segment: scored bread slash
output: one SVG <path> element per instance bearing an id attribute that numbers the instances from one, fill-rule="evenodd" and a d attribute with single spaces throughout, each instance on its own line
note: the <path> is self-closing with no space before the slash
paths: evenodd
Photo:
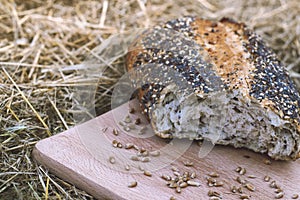
<path id="1" fill-rule="evenodd" d="M 133 188 L 137 186 L 138 182 L 137 184 L 137 181 L 132 181 L 128 186 L 129 188 Z"/>

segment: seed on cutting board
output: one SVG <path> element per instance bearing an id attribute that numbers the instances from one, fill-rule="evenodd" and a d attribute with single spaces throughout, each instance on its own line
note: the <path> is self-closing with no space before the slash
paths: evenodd
<path id="1" fill-rule="evenodd" d="M 235 171 L 239 173 L 241 171 L 242 167 L 240 167 L 240 166 L 236 168 Z"/>
<path id="2" fill-rule="evenodd" d="M 160 151 L 158 150 L 153 150 L 155 151 L 150 151 L 149 154 L 151 156 L 156 157 L 160 155 Z"/>
<path id="3" fill-rule="evenodd" d="M 264 180 L 265 182 L 269 182 L 271 178 L 270 177 L 266 175 L 264 178 Z"/>
<path id="4" fill-rule="evenodd" d="M 173 195 L 172 197 L 171 195 L 170 200 L 176 200 L 176 199 Z"/>
<path id="5" fill-rule="evenodd" d="M 171 169 L 173 171 L 179 171 L 178 168 L 177 168 L 174 166 L 172 166 Z"/>
<path id="6" fill-rule="evenodd" d="M 191 161 L 187 160 L 188 161 L 184 161 L 183 164 L 188 167 L 190 167 L 194 165 L 195 164 Z"/>
<path id="7" fill-rule="evenodd" d="M 210 200 L 221 200 L 221 198 L 219 197 L 213 196 L 208 199 Z"/>
<path id="8" fill-rule="evenodd" d="M 167 181 L 170 181 L 171 179 L 171 177 L 167 175 L 161 175 L 161 178 Z"/>
<path id="9" fill-rule="evenodd" d="M 231 186 L 231 191 L 232 193 L 236 193 L 237 191 L 237 190 L 236 186 Z"/>
<path id="10" fill-rule="evenodd" d="M 125 126 L 125 124 L 121 121 L 117 122 L 120 124 L 118 125 Z"/>
<path id="11" fill-rule="evenodd" d="M 284 194 L 283 192 L 279 192 L 281 193 L 277 193 L 275 196 L 276 199 L 280 199 L 283 198 Z"/>
<path id="12" fill-rule="evenodd" d="M 107 131 L 108 127 L 104 127 L 102 130 L 103 134 L 104 133 Z"/>
<path id="13" fill-rule="evenodd" d="M 139 118 L 138 117 L 135 121 L 136 126 L 137 125 L 140 125 L 141 123 L 141 119 Z"/>
<path id="14" fill-rule="evenodd" d="M 134 130 L 136 128 L 135 124 L 128 124 L 128 127 L 130 130 Z"/>
<path id="15" fill-rule="evenodd" d="M 275 183 L 277 182 L 273 180 L 270 184 L 270 187 L 273 188 L 278 188 L 277 184 Z"/>
<path id="16" fill-rule="evenodd" d="M 125 145 L 125 149 L 129 149 L 133 148 L 134 145 L 131 143 L 126 143 Z"/>
<path id="17" fill-rule="evenodd" d="M 125 123 L 131 123 L 132 121 L 129 115 L 127 115 L 124 120 Z"/>
<path id="18" fill-rule="evenodd" d="M 193 171 L 190 175 L 191 180 L 192 179 L 196 178 L 196 173 L 194 172 Z"/>
<path id="19" fill-rule="evenodd" d="M 123 147 L 122 143 L 119 142 L 117 145 L 118 148 L 122 148 Z"/>
<path id="20" fill-rule="evenodd" d="M 252 184 L 248 183 L 244 186 L 248 189 L 248 190 L 253 192 L 254 190 L 255 192 L 255 188 Z"/>
<path id="21" fill-rule="evenodd" d="M 277 188 L 275 191 L 275 193 L 279 193 L 284 191 L 280 188 Z"/>
<path id="22" fill-rule="evenodd" d="M 123 129 L 127 132 L 129 132 L 131 129 L 127 126 L 126 125 Z"/>
<path id="23" fill-rule="evenodd" d="M 144 171 L 145 170 L 140 164 L 138 167 L 140 171 Z"/>
<path id="24" fill-rule="evenodd" d="M 152 175 L 152 173 L 150 171 L 144 170 L 144 175 L 151 177 Z"/>
<path id="25" fill-rule="evenodd" d="M 139 161 L 140 160 L 139 157 L 138 157 L 134 155 L 129 158 L 134 161 Z"/>
<path id="26" fill-rule="evenodd" d="M 221 194 L 219 192 L 211 190 L 208 191 L 208 196 L 213 197 L 211 196 L 221 197 Z"/>
<path id="27" fill-rule="evenodd" d="M 187 182 L 183 182 L 179 184 L 179 187 L 184 188 L 188 186 Z"/>
<path id="28" fill-rule="evenodd" d="M 246 181 L 242 179 L 240 179 L 242 178 L 238 176 L 236 179 L 237 182 L 244 185 L 245 183 L 246 185 Z"/>
<path id="29" fill-rule="evenodd" d="M 219 174 L 215 172 L 212 172 L 208 174 L 210 177 L 214 177 L 215 178 L 219 177 Z"/>
<path id="30" fill-rule="evenodd" d="M 223 181 L 216 181 L 218 182 L 214 183 L 214 186 L 217 187 L 221 187 L 225 184 L 224 183 Z"/>
<path id="31" fill-rule="evenodd" d="M 137 181 L 135 181 L 131 182 L 128 186 L 129 188 L 133 188 L 137 186 Z"/>
<path id="32" fill-rule="evenodd" d="M 130 170 L 130 166 L 128 165 L 126 165 L 125 168 L 126 171 L 129 171 Z"/>
<path id="33" fill-rule="evenodd" d="M 299 195 L 297 194 L 293 194 L 292 197 L 292 199 L 298 199 Z"/>
<path id="34" fill-rule="evenodd" d="M 177 171 L 174 171 L 173 173 L 174 175 L 179 177 L 180 175 L 181 174 Z"/>
<path id="35" fill-rule="evenodd" d="M 271 165 L 271 161 L 268 159 L 264 159 L 264 164 L 269 165 Z"/>
<path id="36" fill-rule="evenodd" d="M 253 179 L 257 178 L 257 176 L 253 175 L 249 175 L 246 177 Z"/>
<path id="37" fill-rule="evenodd" d="M 116 159 L 112 156 L 109 157 L 109 162 L 112 164 L 114 164 L 116 160 L 114 160 Z"/>
<path id="38" fill-rule="evenodd" d="M 119 135 L 119 131 L 118 130 L 114 128 L 113 130 L 113 134 L 117 136 Z"/>
<path id="39" fill-rule="evenodd" d="M 250 196 L 246 194 L 241 194 L 240 197 L 240 199 L 245 200 L 251 199 L 250 198 Z"/>
<path id="40" fill-rule="evenodd" d="M 181 193 L 181 188 L 180 187 L 176 187 L 176 191 L 177 193 Z"/>
<path id="41" fill-rule="evenodd" d="M 135 109 L 132 107 L 129 108 L 129 113 L 132 114 L 135 112 Z"/>
<path id="42" fill-rule="evenodd" d="M 243 193 L 243 188 L 242 187 L 238 187 L 237 190 L 239 193 Z"/>
<path id="43" fill-rule="evenodd" d="M 188 180 L 187 183 L 188 185 L 193 186 L 199 187 L 201 184 L 199 182 Z"/>
<path id="44" fill-rule="evenodd" d="M 246 174 L 246 169 L 245 168 L 241 168 L 241 170 L 239 172 L 240 175 L 242 175 Z"/>
<path id="45" fill-rule="evenodd" d="M 143 162 L 150 162 L 150 158 L 148 157 L 142 157 L 140 160 Z"/>

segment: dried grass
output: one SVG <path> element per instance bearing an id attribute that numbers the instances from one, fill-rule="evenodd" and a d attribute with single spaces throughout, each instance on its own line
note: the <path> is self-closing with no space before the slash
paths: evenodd
<path id="1" fill-rule="evenodd" d="M 34 144 L 40 140 L 65 130 L 77 124 L 74 116 L 85 111 L 73 105 L 74 95 L 74 86 L 82 85 L 95 87 L 95 77 L 86 77 L 69 67 L 78 65 L 88 56 L 93 48 L 98 46 L 110 35 L 138 28 L 148 27 L 158 22 L 184 15 L 195 15 L 215 19 L 227 16 L 246 22 L 260 34 L 278 54 L 280 59 L 286 64 L 300 89 L 299 73 L 300 69 L 300 5 L 298 0 L 271 0 L 267 1 L 253 0 L 244 1 L 224 0 L 211 1 L 207 0 L 191 0 L 185 1 L 173 0 L 130 0 L 126 1 L 118 0 L 88 1 L 70 0 L 66 1 L 58 0 L 11 1 L 0 0 L 0 148 L 1 152 L 0 169 L 0 199 L 92 199 L 89 195 L 49 173 L 43 167 L 38 165 L 32 160 L 31 153 Z M 100 114 L 110 109 L 109 99 L 114 85 L 122 73 L 124 58 L 119 58 L 112 65 L 119 73 L 107 70 L 100 78 L 96 97 L 97 113 Z"/>

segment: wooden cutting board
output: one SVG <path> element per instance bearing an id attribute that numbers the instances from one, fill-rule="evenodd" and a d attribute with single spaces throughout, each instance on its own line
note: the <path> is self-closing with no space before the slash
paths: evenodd
<path id="1" fill-rule="evenodd" d="M 33 152 L 34 158 L 40 163 L 45 166 L 54 174 L 84 190 L 99 199 L 114 199 L 139 200 L 144 199 L 159 200 L 168 199 L 172 196 L 178 199 L 209 199 L 208 192 L 211 190 L 220 193 L 224 199 L 240 199 L 240 194 L 231 192 L 231 186 L 241 186 L 244 194 L 251 195 L 251 199 L 275 199 L 275 189 L 270 187 L 270 183 L 274 180 L 282 189 L 284 193 L 283 199 L 292 199 L 292 195 L 296 194 L 300 195 L 300 161 L 274 161 L 263 155 L 244 149 L 237 149 L 230 147 L 217 145 L 209 151 L 210 146 L 205 143 L 201 145 L 197 143 L 184 140 L 177 140 L 167 141 L 154 136 L 150 128 L 143 132 L 140 129 L 146 126 L 147 122 L 140 113 L 136 102 L 132 101 L 109 112 L 64 132 L 38 142 Z M 190 172 L 195 172 L 197 177 L 192 180 L 202 184 L 198 187 L 190 186 L 182 189 L 181 193 L 177 193 L 174 188 L 169 188 L 161 175 L 168 175 L 175 177 L 173 170 L 177 169 L 179 173 Z M 158 149 L 160 156 L 149 156 L 150 162 L 134 161 L 130 159 L 137 154 L 137 150 L 123 148 L 128 143 L 133 143 L 137 147 L 146 149 L 155 154 Z M 208 174 L 213 172 L 220 174 L 216 181 L 225 183 L 220 187 L 209 187 L 207 183 Z M 238 176 L 243 180 L 247 181 L 255 187 L 255 191 L 250 191 L 235 180 Z M 238 167 L 246 168 L 246 173 L 241 175 L 234 170 Z M 112 140 L 122 143 L 122 148 L 113 147 Z M 142 170 L 147 170 L 151 172 L 151 177 L 144 175 Z M 137 186 L 132 188 L 128 187 L 133 181 L 137 181 Z M 133 125 L 137 118 L 142 119 L 140 125 Z M 193 166 L 184 166 L 187 161 L 193 162 Z M 272 179 L 268 182 L 263 180 L 266 175 Z M 131 108 L 135 108 L 135 112 L 131 114 L 127 111 Z M 117 136 L 113 134 L 113 129 L 119 130 Z M 198 157 L 200 148 L 202 157 Z M 272 160 L 269 166 L 266 160 Z M 129 172 L 125 169 L 128 164 Z M 204 156 L 207 150 L 208 155 Z M 148 161 L 144 157 L 143 161 Z M 126 119 L 127 115 L 131 117 Z"/>

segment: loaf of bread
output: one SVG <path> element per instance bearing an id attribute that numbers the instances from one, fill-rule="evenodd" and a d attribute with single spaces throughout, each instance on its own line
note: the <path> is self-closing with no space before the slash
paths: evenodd
<path id="1" fill-rule="evenodd" d="M 273 51 L 263 42 L 261 38 L 244 24 L 227 18 L 216 21 L 207 20 L 194 17 L 182 17 L 154 27 L 141 33 L 132 44 L 127 55 L 127 68 L 129 72 L 133 72 L 131 76 L 133 83 L 139 87 L 139 100 L 144 111 L 150 121 L 156 135 L 163 138 L 186 138 L 200 140 L 206 139 L 218 144 L 231 145 L 237 148 L 244 147 L 257 152 L 266 153 L 274 159 L 287 160 L 294 160 L 300 157 L 300 139 L 299 112 L 300 98 L 296 88 L 287 71 L 277 58 Z"/>

